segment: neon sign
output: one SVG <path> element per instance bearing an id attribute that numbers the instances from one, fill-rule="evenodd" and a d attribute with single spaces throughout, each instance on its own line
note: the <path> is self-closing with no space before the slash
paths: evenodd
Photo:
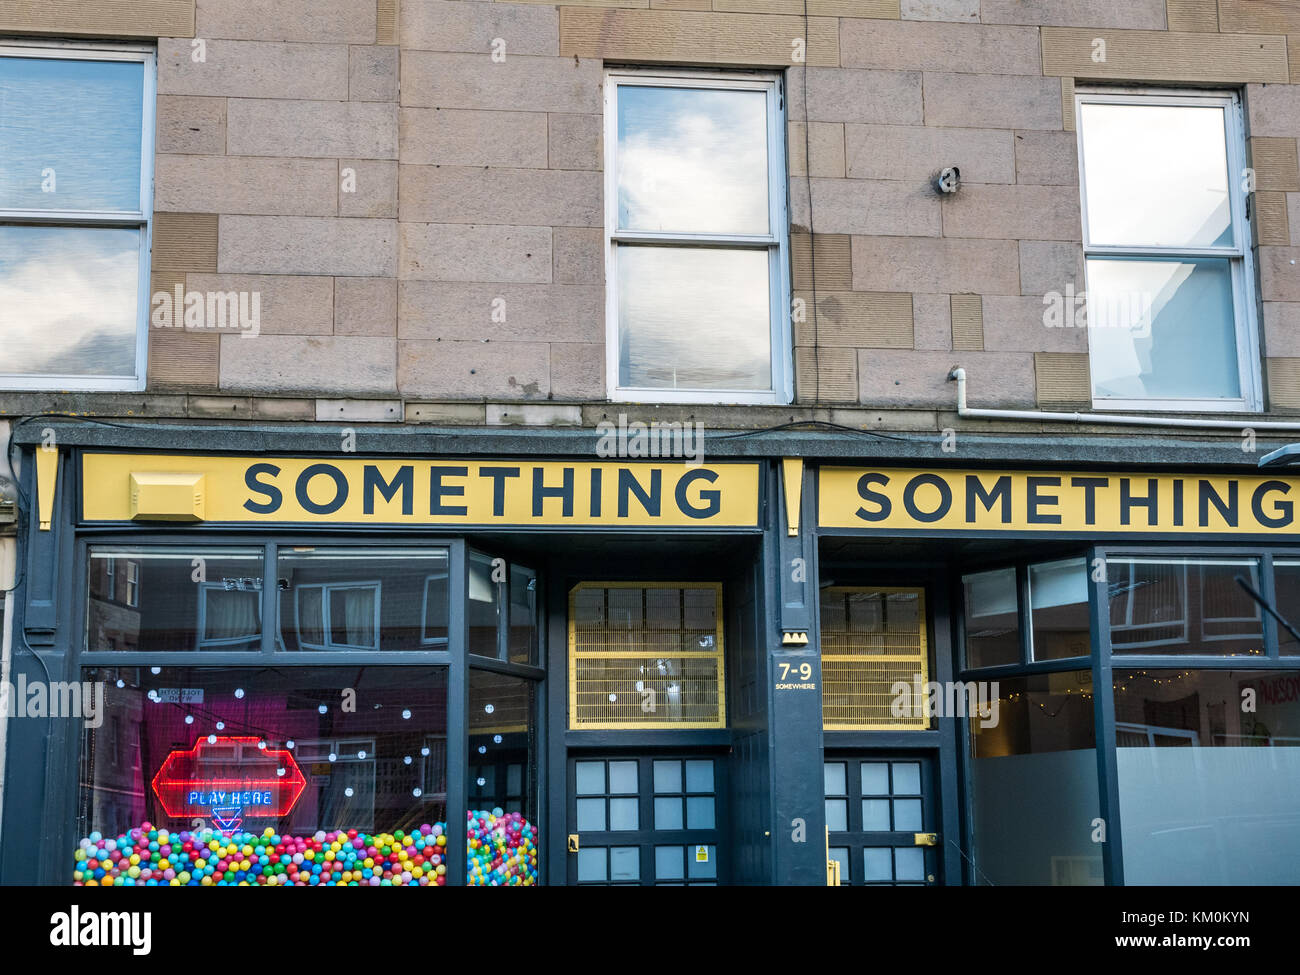
<path id="1" fill-rule="evenodd" d="M 234 830 L 242 821 L 242 814 L 264 817 L 282 817 L 295 805 L 305 788 L 306 780 L 291 753 L 284 749 L 260 747 L 261 740 L 254 736 L 201 737 L 191 749 L 171 751 L 152 780 L 152 788 L 167 815 L 174 818 L 210 817 L 222 831 Z"/>

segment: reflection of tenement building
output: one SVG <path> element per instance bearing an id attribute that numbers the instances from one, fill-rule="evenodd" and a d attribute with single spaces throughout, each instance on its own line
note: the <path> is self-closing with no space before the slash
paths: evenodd
<path id="1" fill-rule="evenodd" d="M 90 6 L 11 0 L 0 11 L 0 578 L 10 679 L 105 681 L 104 724 L 10 719 L 3 736 L 3 881 L 69 882 L 79 839 L 152 823 L 173 829 L 396 832 L 428 838 L 428 873 L 449 884 L 899 884 L 1294 883 L 1300 846 L 1300 644 L 1247 590 L 1300 626 L 1299 477 L 1258 459 L 1300 436 L 1300 6 L 1232 0 L 722 3 L 467 3 L 456 0 L 126 0 Z"/>

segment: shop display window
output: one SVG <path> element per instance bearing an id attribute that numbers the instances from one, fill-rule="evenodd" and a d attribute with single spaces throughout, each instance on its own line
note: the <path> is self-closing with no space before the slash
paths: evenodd
<path id="1" fill-rule="evenodd" d="M 538 861 L 538 786 L 536 693 L 533 681 L 491 671 L 472 669 L 469 682 L 468 849 L 468 883 L 472 886 L 515 886 L 536 884 Z"/>
<path id="2" fill-rule="evenodd" d="M 263 548 L 199 546 L 153 547 L 92 545 L 88 554 L 88 602 L 85 642 L 86 650 L 155 651 L 259 650 L 261 645 L 261 594 L 264 581 Z"/>
<path id="3" fill-rule="evenodd" d="M 1300 631 L 1300 561 L 1289 559 L 1273 559 L 1274 574 L 1275 606 L 1288 623 Z M 1300 642 L 1283 627 L 1278 627 L 1279 653 L 1284 656 L 1300 655 Z"/>
<path id="4" fill-rule="evenodd" d="M 975 883 L 1049 885 L 1100 884 L 1102 876 L 1101 847 L 1095 840 L 1100 811 L 1091 670 L 1082 670 L 998 680 L 995 721 L 969 721 L 971 752 L 969 772 Z"/>
<path id="5" fill-rule="evenodd" d="M 538 883 L 539 832 L 537 576 L 533 570 L 451 544 L 445 546 L 267 545 L 90 545 L 87 550 L 87 651 L 112 651 L 113 666 L 89 657 L 82 678 L 105 695 L 82 745 L 74 882 L 98 885 L 441 885 L 464 878 L 470 885 L 523 886 Z M 466 691 L 464 722 L 449 728 L 448 688 L 458 681 Z M 401 664 L 368 664 L 387 651 L 408 651 Z M 305 652 L 330 653 L 326 666 L 300 664 Z M 194 650 L 210 652 L 201 665 L 188 663 Z M 448 789 L 449 769 L 466 784 Z M 493 658 L 472 665 L 476 649 Z M 271 552 L 275 569 L 263 572 Z"/>
<path id="6" fill-rule="evenodd" d="M 1300 690 L 1300 672 L 1271 670 L 1115 670 L 1113 676 L 1116 756 L 1125 883 L 1173 885 L 1292 885 L 1300 874 Z"/>
<path id="7" fill-rule="evenodd" d="M 84 669 L 82 679 L 104 686 L 104 722 L 85 732 L 78 817 L 82 836 L 73 876 L 78 883 L 128 881 L 133 885 L 293 884 L 438 885 L 446 883 L 447 765 L 447 670 L 439 667 L 292 668 L 109 667 Z"/>
<path id="8" fill-rule="evenodd" d="M 1018 609 L 1016 570 L 1012 567 L 968 575 L 963 578 L 965 622 L 965 650 L 967 666 L 972 668 L 1021 663 L 1020 620 Z"/>
<path id="9" fill-rule="evenodd" d="M 1239 576 L 1256 590 L 1260 588 L 1260 567 L 1257 559 L 1205 559 L 1111 556 L 1107 561 L 1110 639 L 1113 654 L 1196 654 L 1234 656 L 1261 656 L 1265 653 L 1263 621 L 1259 605 L 1235 582 Z"/>
<path id="10" fill-rule="evenodd" d="M 277 649 L 292 651 L 408 651 L 446 648 L 449 630 L 449 553 L 444 548 L 298 547 L 280 547 L 276 570 L 280 612 Z"/>
<path id="11" fill-rule="evenodd" d="M 1086 657 L 1091 654 L 1087 563 L 1084 557 L 1033 564 L 1028 567 L 1029 600 L 1031 617 L 1031 660 L 1047 660 Z"/>

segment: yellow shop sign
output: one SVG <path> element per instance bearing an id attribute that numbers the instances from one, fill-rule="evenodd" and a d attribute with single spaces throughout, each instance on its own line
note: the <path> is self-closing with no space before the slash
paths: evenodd
<path id="1" fill-rule="evenodd" d="M 680 462 L 358 459 L 196 456 L 88 453 L 82 459 L 83 519 L 90 522 L 140 521 L 321 524 L 660 527 L 700 528 L 755 527 L 758 523 L 759 466 L 755 463 L 686 464 Z"/>
<path id="2" fill-rule="evenodd" d="M 1111 534 L 1158 533 L 1223 535 L 1262 534 L 1291 534 L 1297 531 L 1295 504 L 1300 500 L 1300 478 L 1263 475 L 1155 475 L 1140 473 L 1022 472 L 827 467 L 819 472 L 818 510 L 820 527 L 943 532 L 1018 532 Z"/>

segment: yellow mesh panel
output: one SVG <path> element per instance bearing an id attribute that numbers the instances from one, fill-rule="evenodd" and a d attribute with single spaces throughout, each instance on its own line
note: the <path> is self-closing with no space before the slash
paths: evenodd
<path id="1" fill-rule="evenodd" d="M 928 682 L 928 654 L 926 640 L 924 590 L 876 587 L 831 587 L 821 592 L 821 644 L 824 729 L 829 730 L 925 730 L 929 718 L 910 709 L 902 718 L 892 713 L 893 685 L 899 681 L 912 685 L 917 674 L 923 684 Z"/>
<path id="2" fill-rule="evenodd" d="M 726 727 L 720 584 L 628 583 L 582 583 L 570 593 L 570 727 L 576 729 L 621 728 L 711 728 Z"/>

